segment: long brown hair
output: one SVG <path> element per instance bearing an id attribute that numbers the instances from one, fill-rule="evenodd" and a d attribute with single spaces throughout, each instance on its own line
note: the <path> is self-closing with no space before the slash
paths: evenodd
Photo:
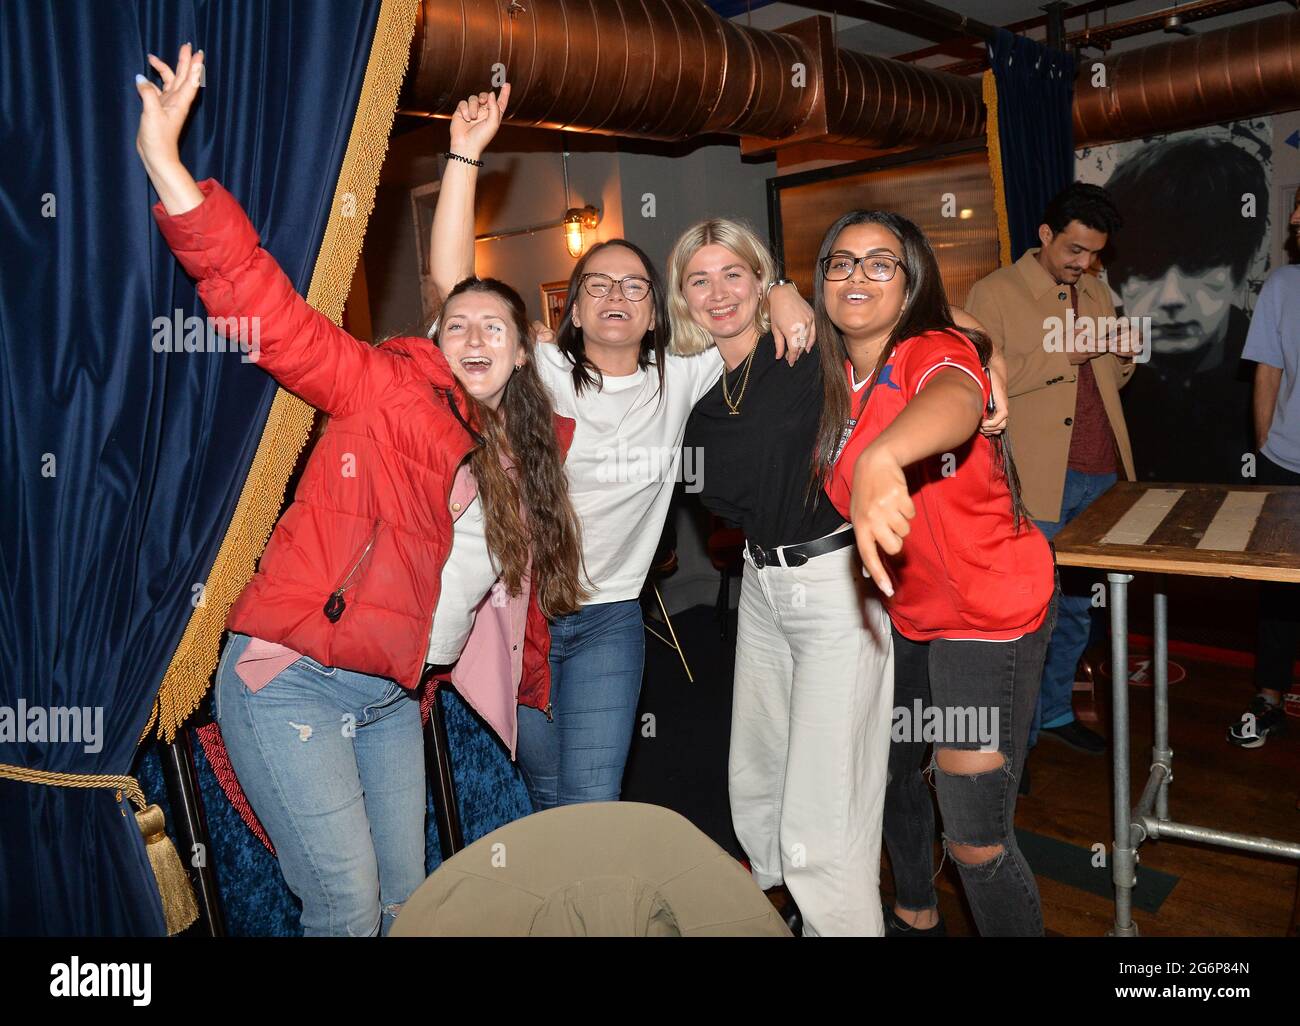
<path id="1" fill-rule="evenodd" d="M 519 595 L 531 553 L 533 584 L 542 613 L 551 618 L 576 611 L 588 594 L 579 581 L 581 558 L 579 522 L 570 501 L 563 457 L 556 437 L 551 400 L 535 368 L 524 302 L 512 287 L 496 279 L 471 277 L 460 282 L 446 297 L 447 303 L 460 294 L 471 292 L 491 294 L 503 300 L 527 362 L 513 373 L 497 410 L 460 391 L 470 401 L 471 423 L 481 441 L 471 456 L 471 466 L 483 507 L 488 547 L 510 595 Z M 513 474 L 502 467 L 503 454 L 514 464 Z"/>
<path id="2" fill-rule="evenodd" d="M 827 474 L 849 416 L 849 393 L 843 365 L 849 353 L 841 333 L 827 314 L 822 260 L 829 256 L 840 233 L 853 225 L 874 224 L 883 227 L 900 239 L 902 264 L 897 272 L 907 275 L 907 294 L 900 313 L 873 371 L 878 377 L 900 342 L 930 331 L 944 331 L 968 339 L 974 347 L 982 367 L 987 368 L 992 349 L 991 339 L 979 331 L 956 327 L 933 249 L 923 231 L 912 220 L 890 211 L 854 210 L 840 217 L 825 233 L 814 270 L 814 304 L 819 355 L 822 362 L 825 399 L 817 437 L 817 474 Z M 1028 515 L 1021 498 L 1020 484 L 1006 433 L 991 439 L 997 466 L 1003 473 L 1009 488 L 1015 530 Z"/>

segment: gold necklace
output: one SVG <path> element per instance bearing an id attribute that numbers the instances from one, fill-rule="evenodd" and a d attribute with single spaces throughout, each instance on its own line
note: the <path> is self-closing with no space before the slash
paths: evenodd
<path id="1" fill-rule="evenodd" d="M 752 364 L 757 348 L 757 343 L 744 360 L 744 372 L 739 391 L 733 402 L 729 393 L 727 382 L 727 373 L 724 372 L 722 380 L 722 389 L 724 401 L 729 410 L 729 415 L 738 415 L 740 411 L 740 406 L 747 384 Z"/>

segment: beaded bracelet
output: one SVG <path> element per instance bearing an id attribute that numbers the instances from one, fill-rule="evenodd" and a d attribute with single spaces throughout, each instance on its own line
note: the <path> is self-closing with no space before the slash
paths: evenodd
<path id="1" fill-rule="evenodd" d="M 457 160 L 476 167 L 484 167 L 483 161 L 467 157 L 449 151 L 444 154 L 446 158 Z"/>

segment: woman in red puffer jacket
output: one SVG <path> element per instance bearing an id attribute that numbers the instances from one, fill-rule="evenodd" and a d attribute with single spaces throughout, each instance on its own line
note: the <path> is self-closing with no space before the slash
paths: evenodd
<path id="1" fill-rule="evenodd" d="M 256 325 L 254 358 L 260 367 L 331 418 L 250 582 L 228 615 L 231 634 L 216 675 L 214 707 L 233 769 L 277 852 L 287 883 L 303 903 L 302 924 L 306 934 L 372 934 L 386 930 L 407 896 L 424 878 L 424 776 L 418 686 L 427 664 L 450 668 L 450 679 L 514 752 L 516 700 L 545 710 L 549 689 L 547 617 L 575 611 L 580 603 L 578 527 L 566 491 L 563 460 L 574 424 L 556 416 L 533 368 L 523 302 L 505 283 L 471 278 L 447 297 L 436 342 L 403 338 L 375 348 L 351 337 L 305 303 L 265 249 L 236 200 L 213 180 L 197 184 L 179 160 L 177 140 L 199 85 L 204 55 L 185 45 L 175 71 L 150 55 L 163 87 L 136 76 L 143 107 L 136 147 L 161 201 L 153 210 L 164 237 L 198 287 L 209 316 Z"/>

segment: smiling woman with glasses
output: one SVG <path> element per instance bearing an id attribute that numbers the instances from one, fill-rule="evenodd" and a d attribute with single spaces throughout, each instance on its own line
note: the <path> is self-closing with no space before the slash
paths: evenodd
<path id="1" fill-rule="evenodd" d="M 987 368 L 994 347 L 982 328 L 961 324 L 949 304 L 932 245 L 913 222 L 892 212 L 861 210 L 843 215 L 825 233 L 815 296 L 822 347 L 837 390 L 818 429 L 817 452 L 833 464 L 825 489 L 837 511 L 852 522 L 863 565 L 878 588 L 892 624 L 894 707 L 977 711 L 984 735 L 948 734 L 935 739 L 930 767 L 943 819 L 945 852 L 955 861 L 981 936 L 1042 936 L 1043 926 L 1036 881 L 1014 837 L 1014 809 L 1044 657 L 1055 618 L 1054 564 L 1049 544 L 1023 511 L 1014 465 L 1005 441 L 986 438 L 978 431 L 992 392 Z M 934 830 L 931 795 L 921 768 L 929 740 L 915 731 L 889 744 L 883 830 L 896 886 L 895 908 L 886 914 L 890 934 L 942 936 L 932 865 Z"/>

